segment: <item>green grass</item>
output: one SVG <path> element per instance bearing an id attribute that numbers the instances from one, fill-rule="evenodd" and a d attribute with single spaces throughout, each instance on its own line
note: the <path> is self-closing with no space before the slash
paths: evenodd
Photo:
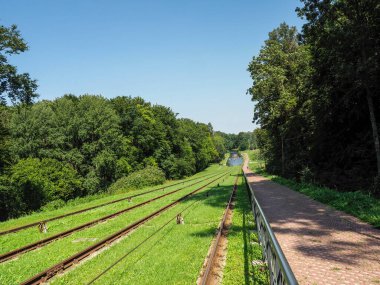
<path id="1" fill-rule="evenodd" d="M 268 274 L 266 270 L 263 271 L 263 268 L 258 266 L 253 267 L 251 262 L 254 260 L 262 260 L 262 251 L 261 247 L 258 243 L 257 233 L 253 231 L 255 227 L 254 219 L 251 210 L 248 194 L 245 184 L 241 179 L 237 192 L 233 214 L 232 225 L 229 230 L 228 234 L 227 257 L 222 283 L 225 284 L 268 284 Z"/>
<path id="2" fill-rule="evenodd" d="M 48 267 L 97 242 L 114 232 L 137 220 L 170 202 L 199 187 L 201 184 L 190 187 L 184 192 L 180 192 L 151 203 L 145 206 L 119 216 L 106 222 L 73 234 L 67 237 L 49 244 L 40 249 L 29 252 L 21 256 L 17 259 L 0 264 L 0 284 L 13 284 L 18 283 L 47 268 Z M 134 237 L 138 236 L 137 241 L 143 237 L 138 234 L 140 228 L 133 233 L 128 237 Z M 221 172 L 227 168 L 216 167 L 211 171 L 217 172 Z M 144 229 L 149 229 L 149 223 L 155 225 L 155 219 L 141 228 Z M 17 238 L 20 233 L 12 234 Z M 72 221 L 67 224 L 72 227 Z M 79 218 L 79 221 L 84 221 Z"/>
<path id="3" fill-rule="evenodd" d="M 193 176 L 183 180 L 178 180 L 168 181 L 162 185 L 151 187 L 145 187 L 145 188 L 133 191 L 129 191 L 128 193 L 122 193 L 111 195 L 106 193 L 79 198 L 69 201 L 66 205 L 61 208 L 55 210 L 34 212 L 29 215 L 23 216 L 16 219 L 11 219 L 0 223 L 0 231 L 2 231 L 17 227 L 44 219 L 48 219 L 56 216 L 65 214 L 74 211 L 80 210 L 85 208 L 94 206 L 114 200 L 142 192 L 159 188 L 165 186 L 169 187 L 171 185 L 179 182 L 180 181 L 184 181 L 208 174 L 211 174 L 218 170 L 220 170 L 222 167 L 216 164 L 214 164 L 205 170 Z"/>
<path id="4" fill-rule="evenodd" d="M 108 215 L 139 203 L 164 194 L 170 191 L 184 187 L 187 185 L 199 182 L 199 183 L 190 188 L 197 188 L 207 182 L 201 182 L 203 178 L 194 180 L 187 183 L 169 187 L 162 191 L 155 192 L 135 198 L 130 202 L 126 200 L 99 208 L 91 210 L 87 212 L 52 221 L 48 223 L 48 233 L 44 234 L 40 233 L 36 227 L 32 227 L 19 232 L 0 236 L 0 254 L 7 252 L 28 244 L 54 235 L 61 232 L 88 222 Z M 189 188 L 179 191 L 181 196 L 185 192 L 187 192 Z M 218 176 L 209 178 L 205 181 L 210 181 L 216 178 Z M 217 171 L 218 175 L 223 172 Z M 177 193 L 171 195 L 177 195 Z"/>
<path id="5" fill-rule="evenodd" d="M 349 192 L 340 192 L 336 190 L 308 183 L 297 182 L 297 181 L 266 173 L 263 169 L 263 162 L 257 159 L 258 155 L 258 150 L 249 152 L 250 160 L 249 167 L 251 170 L 268 178 L 275 182 L 288 187 L 292 189 L 308 196 L 315 200 L 330 206 L 336 209 L 352 215 L 360 219 L 361 220 L 370 224 L 377 228 L 380 228 L 380 200 L 372 196 L 361 191 Z"/>
<path id="6" fill-rule="evenodd" d="M 61 277 L 53 280 L 52 284 L 85 284 L 120 257 L 137 245 L 140 241 L 154 233 L 163 224 L 187 206 L 195 201 L 197 202 L 184 212 L 185 225 L 176 225 L 174 220 L 136 251 L 131 254 L 99 279 L 95 284 L 194 284 L 197 278 L 218 224 L 231 191 L 235 176 L 231 176 L 218 186 L 210 188 L 213 194 L 208 197 L 201 193 L 173 208 L 138 229 L 126 238 L 109 249 Z"/>

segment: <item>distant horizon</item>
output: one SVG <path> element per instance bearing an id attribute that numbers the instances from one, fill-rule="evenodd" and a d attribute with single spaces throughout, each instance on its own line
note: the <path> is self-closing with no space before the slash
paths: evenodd
<path id="1" fill-rule="evenodd" d="M 254 104 L 246 91 L 252 84 L 249 74 L 246 70 L 253 56 L 257 55 L 269 32 L 284 21 L 301 29 L 302 20 L 298 18 L 294 10 L 301 3 L 297 0 L 271 1 L 256 3 L 250 1 L 242 1 L 238 6 L 228 1 L 208 2 L 194 1 L 187 3 L 180 3 L 170 0 L 159 2 L 146 0 L 137 2 L 129 1 L 112 1 L 112 5 L 104 1 L 67 1 L 53 4 L 46 1 L 35 1 L 32 6 L 26 0 L 3 3 L 0 24 L 6 26 L 16 24 L 30 48 L 26 53 L 10 57 L 10 62 L 18 67 L 19 72 L 28 72 L 31 77 L 38 80 L 39 87 L 37 91 L 40 95 L 38 100 L 53 99 L 68 94 L 100 94 L 107 98 L 122 96 L 140 97 L 149 102 L 169 107 L 182 117 L 205 123 L 211 123 L 215 130 L 230 133 L 252 131 L 257 126 L 252 123 Z"/>

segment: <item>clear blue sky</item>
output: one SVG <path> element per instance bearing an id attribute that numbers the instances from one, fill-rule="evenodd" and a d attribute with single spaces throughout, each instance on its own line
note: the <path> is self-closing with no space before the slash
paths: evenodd
<path id="1" fill-rule="evenodd" d="M 155 1 L 138 0 L 132 1 L 98 1 L 92 0 L 60 1 L 22 0 L 14 1 L 0 0 L 0 25 L 17 24 L 24 38 L 31 48 L 27 53 L 11 57 L 11 63 L 16 64 L 21 72 L 29 72 L 32 78 L 38 79 L 40 99 L 51 99 L 70 93 L 78 95 L 86 93 L 97 94 L 110 98 L 120 95 L 140 96 L 150 102 L 169 106 L 182 117 L 186 117 L 206 123 L 211 122 L 216 130 L 232 133 L 253 130 L 254 126 L 252 122 L 253 104 L 245 93 L 252 83 L 246 68 L 253 55 L 257 54 L 269 32 L 284 21 L 299 28 L 303 24 L 294 11 L 296 7 L 301 5 L 299 0 L 257 0 L 221 1 L 195 0 L 181 1 L 177 0 Z"/>

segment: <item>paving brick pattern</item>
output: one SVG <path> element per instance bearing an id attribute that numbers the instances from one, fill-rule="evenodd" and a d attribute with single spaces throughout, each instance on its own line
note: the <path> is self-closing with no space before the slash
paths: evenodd
<path id="1" fill-rule="evenodd" d="M 248 181 L 253 188 L 255 195 L 261 206 L 299 283 L 311 285 L 348 284 L 380 284 L 380 231 L 367 224 L 360 221 L 354 217 L 333 209 L 325 205 L 313 200 L 302 194 L 275 183 L 261 176 L 254 174 L 244 166 L 244 170 L 248 177 Z"/>

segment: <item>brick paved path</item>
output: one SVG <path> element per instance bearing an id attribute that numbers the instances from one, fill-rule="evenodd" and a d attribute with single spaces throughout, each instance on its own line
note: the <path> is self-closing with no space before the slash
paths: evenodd
<path id="1" fill-rule="evenodd" d="M 270 224 L 299 283 L 312 285 L 345 284 L 380 284 L 380 231 L 361 221 L 351 216 L 335 210 L 288 188 L 272 182 L 261 176 L 254 174 L 244 166 L 244 169 L 257 199 L 262 207 L 265 214 Z"/>

